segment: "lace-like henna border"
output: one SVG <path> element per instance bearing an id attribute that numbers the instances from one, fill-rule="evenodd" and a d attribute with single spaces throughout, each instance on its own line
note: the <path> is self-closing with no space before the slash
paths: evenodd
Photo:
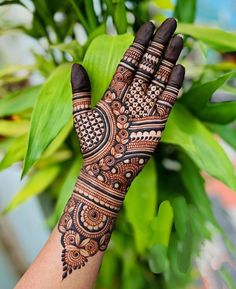
<path id="1" fill-rule="evenodd" d="M 99 190 L 92 187 L 88 189 L 88 185 L 85 186 L 82 180 L 78 180 L 76 188 L 68 202 L 64 210 L 64 212 L 59 222 L 58 227 L 59 232 L 62 234 L 61 239 L 61 243 L 63 247 L 61 258 L 63 265 L 63 272 L 62 279 L 66 278 L 74 270 L 79 269 L 84 266 L 88 261 L 88 257 L 94 256 L 99 250 L 103 251 L 107 248 L 111 235 L 112 228 L 122 200 L 116 200 L 118 201 L 111 200 L 101 192 L 97 195 L 96 191 Z"/>

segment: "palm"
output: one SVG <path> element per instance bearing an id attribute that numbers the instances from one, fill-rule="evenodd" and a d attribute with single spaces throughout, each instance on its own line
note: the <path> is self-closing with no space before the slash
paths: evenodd
<path id="1" fill-rule="evenodd" d="M 166 33 L 166 27 L 159 29 L 159 36 L 155 40 L 155 36 L 146 48 L 144 43 L 149 41 L 148 36 L 142 34 L 142 28 L 131 47 L 126 52 L 118 67 L 109 87 L 105 93 L 101 101 L 96 105 L 94 109 L 90 108 L 89 86 L 87 90 L 74 92 L 73 96 L 74 104 L 74 118 L 76 130 L 79 138 L 84 159 L 84 172 L 118 190 L 126 191 L 127 187 L 153 153 L 161 136 L 161 133 L 165 126 L 170 110 L 176 99 L 179 87 L 181 85 L 183 76 L 183 67 L 177 66 L 173 69 L 178 70 L 171 78 L 170 75 L 175 63 L 182 48 L 182 38 L 176 37 L 171 40 L 167 49 L 164 53 L 165 45 L 169 40 L 175 28 L 172 23 Z M 149 25 L 149 31 L 153 26 L 150 22 L 144 25 Z"/>

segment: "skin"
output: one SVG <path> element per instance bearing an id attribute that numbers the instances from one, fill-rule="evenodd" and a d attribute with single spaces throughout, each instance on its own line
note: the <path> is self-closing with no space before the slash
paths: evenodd
<path id="1" fill-rule="evenodd" d="M 15 289 L 53 289 L 68 289 L 66 288 L 75 289 L 88 289 L 93 288 L 101 264 L 104 251 L 98 250 L 95 254 L 88 257 L 88 262 L 79 269 L 75 268 L 69 272 L 67 268 L 67 273 L 63 275 L 61 258 L 63 247 L 62 238 L 63 240 L 64 232 L 60 230 L 61 220 L 59 224 L 53 231 L 49 239 L 34 262 L 15 287 Z M 184 78 L 184 68 L 180 65 L 175 65 L 183 46 L 183 39 L 179 36 L 172 37 L 177 25 L 175 20 L 172 18 L 166 20 L 154 33 L 155 27 L 152 22 L 148 22 L 141 26 L 137 33 L 134 41 L 147 48 L 151 39 L 157 42 L 163 46 L 162 58 L 173 64 L 170 74 L 166 80 L 165 86 L 167 83 L 170 87 L 174 87 L 177 93 L 181 86 Z M 87 73 L 81 65 L 74 64 L 72 68 L 71 83 L 72 81 L 72 91 L 74 95 L 84 91 L 86 92 L 90 90 L 90 84 Z M 123 185 L 125 186 L 124 193 L 128 190 L 130 183 L 128 183 Z M 77 184 L 77 188 L 80 188 L 80 184 Z M 113 81 L 117 75 L 115 73 Z M 150 78 L 154 77 L 150 74 Z M 143 166 L 139 168 L 141 170 Z"/>

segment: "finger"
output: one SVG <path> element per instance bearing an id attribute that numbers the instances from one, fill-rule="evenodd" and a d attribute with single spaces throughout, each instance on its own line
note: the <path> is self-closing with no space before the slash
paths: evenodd
<path id="1" fill-rule="evenodd" d="M 176 63 L 183 48 L 183 39 L 181 35 L 178 35 L 173 38 L 170 41 L 159 67 L 154 77 L 154 81 L 155 80 L 162 83 L 165 86 L 168 81 L 170 75 L 173 68 Z"/>
<path id="2" fill-rule="evenodd" d="M 131 82 L 144 52 L 149 42 L 153 35 L 155 29 L 155 25 L 151 22 L 147 22 L 140 27 L 138 31 L 132 44 L 125 53 L 118 66 L 111 82 L 108 89 L 116 93 L 116 97 L 121 97 L 122 91 L 124 91 Z"/>
<path id="3" fill-rule="evenodd" d="M 179 64 L 174 67 L 169 79 L 168 83 L 165 89 L 157 101 L 156 106 L 156 114 L 161 120 L 166 121 L 171 110 L 173 106 L 176 101 L 178 94 L 183 82 L 185 73 L 185 68 L 181 65 Z"/>
<path id="4" fill-rule="evenodd" d="M 74 117 L 82 112 L 84 112 L 90 110 L 91 106 L 91 96 L 90 89 L 91 91 L 90 81 L 87 73 L 83 66 L 79 64 L 73 64 L 71 74 L 71 81 L 72 91 L 73 97 L 72 95 L 73 107 L 73 111 Z"/>
<path id="5" fill-rule="evenodd" d="M 148 80 L 151 79 L 156 69 L 157 65 L 164 50 L 166 44 L 168 43 L 174 32 L 177 24 L 175 19 L 173 18 L 167 18 L 161 25 L 157 30 L 151 42 L 148 46 L 146 52 L 145 52 L 139 65 L 136 74 L 136 76 L 140 76 L 140 77 Z"/>
<path id="6" fill-rule="evenodd" d="M 156 113 L 156 109 L 155 105 L 158 98 L 162 93 L 167 83 L 172 70 L 180 54 L 183 47 L 183 41 L 182 37 L 178 36 L 177 36 L 173 38 L 172 38 L 168 45 L 162 61 L 158 70 L 152 80 L 146 92 L 148 99 L 152 99 L 149 103 L 149 111 L 146 111 L 144 115 L 147 114 L 152 115 Z"/>

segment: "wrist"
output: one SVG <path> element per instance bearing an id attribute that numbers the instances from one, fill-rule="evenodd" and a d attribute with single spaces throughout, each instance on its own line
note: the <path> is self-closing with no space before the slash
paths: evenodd
<path id="1" fill-rule="evenodd" d="M 85 203 L 88 205 L 94 206 L 108 215 L 112 217 L 116 217 L 122 205 L 125 195 L 126 191 L 122 189 L 117 189 L 109 182 L 105 182 L 101 180 L 95 176 L 91 175 L 83 168 L 78 176 L 76 184 L 73 193 L 75 195 L 80 199 L 80 201 Z"/>

